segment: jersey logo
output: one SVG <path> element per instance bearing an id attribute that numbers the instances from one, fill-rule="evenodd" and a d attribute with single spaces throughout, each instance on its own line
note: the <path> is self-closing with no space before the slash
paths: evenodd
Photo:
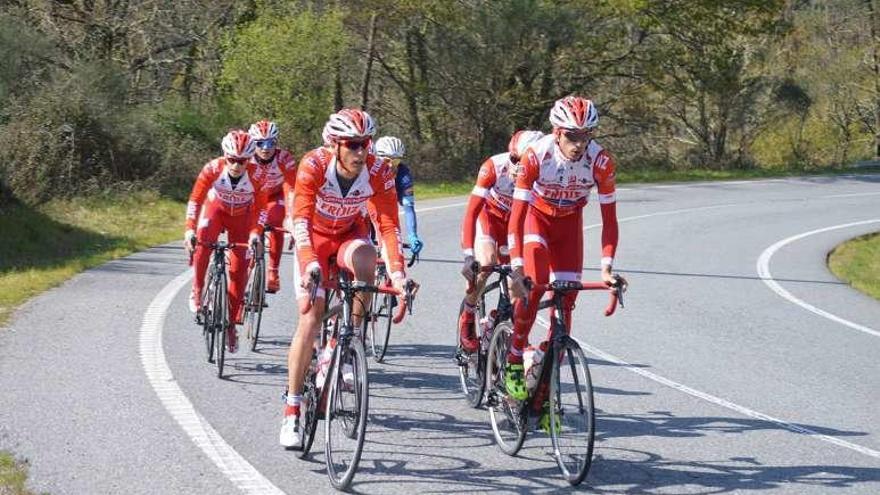
<path id="1" fill-rule="evenodd" d="M 384 187 L 385 190 L 388 190 L 394 187 L 394 180 L 392 179 L 385 182 Z"/>

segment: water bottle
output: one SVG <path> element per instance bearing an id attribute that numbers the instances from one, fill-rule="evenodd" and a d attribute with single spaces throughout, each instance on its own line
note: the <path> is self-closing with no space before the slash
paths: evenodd
<path id="1" fill-rule="evenodd" d="M 331 339 L 327 343 L 319 355 L 316 379 L 316 385 L 318 389 L 322 388 L 326 379 L 327 373 L 332 360 L 333 350 L 336 344 L 335 339 Z"/>
<path id="2" fill-rule="evenodd" d="M 481 335 L 482 349 L 488 349 L 490 344 L 495 324 L 495 319 L 497 315 L 497 311 L 493 309 L 489 314 L 480 319 L 479 323 Z"/>

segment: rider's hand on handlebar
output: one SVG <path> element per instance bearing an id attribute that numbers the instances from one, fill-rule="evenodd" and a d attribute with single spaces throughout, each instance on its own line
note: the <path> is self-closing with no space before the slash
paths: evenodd
<path id="1" fill-rule="evenodd" d="M 192 254 L 195 248 L 196 240 L 196 235 L 194 230 L 189 229 L 185 231 L 184 238 L 184 247 L 187 253 L 188 254 Z"/>
<path id="2" fill-rule="evenodd" d="M 626 279 L 619 275 L 612 273 L 612 269 L 610 265 L 605 265 L 602 267 L 601 276 L 602 280 L 610 287 L 620 288 L 623 290 L 625 290 L 627 283 Z"/>
<path id="3" fill-rule="evenodd" d="M 251 233 L 248 240 L 248 244 L 251 248 L 255 250 L 259 249 L 261 241 L 261 237 L 259 234 L 255 233 Z"/>
<path id="4" fill-rule="evenodd" d="M 321 277 L 321 272 L 320 265 L 316 262 L 312 262 L 307 268 L 301 281 L 301 287 L 311 294 L 314 285 L 315 286 L 320 285 Z"/>
<path id="5" fill-rule="evenodd" d="M 417 292 L 420 286 L 419 284 L 404 276 L 399 277 L 392 277 L 392 286 L 398 291 L 402 294 L 406 294 L 407 283 L 411 281 L 412 288 L 411 295 L 415 295 Z"/>
<path id="6" fill-rule="evenodd" d="M 525 277 L 523 267 L 520 266 L 513 268 L 510 278 L 510 288 L 514 298 L 523 298 L 527 297 L 529 291 L 525 284 Z"/>
<path id="7" fill-rule="evenodd" d="M 461 270 L 461 274 L 468 280 L 472 280 L 476 275 L 473 270 L 474 258 L 473 256 L 466 256 L 464 261 L 464 265 Z"/>
<path id="8" fill-rule="evenodd" d="M 412 255 L 418 255 L 423 248 L 424 244 L 422 240 L 417 236 L 410 237 L 410 251 Z"/>

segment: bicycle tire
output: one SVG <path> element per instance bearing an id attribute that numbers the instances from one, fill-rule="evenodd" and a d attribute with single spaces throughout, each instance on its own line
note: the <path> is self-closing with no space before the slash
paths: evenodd
<path id="1" fill-rule="evenodd" d="M 214 350 L 214 342 L 213 321 L 214 306 L 213 273 L 209 270 L 208 280 L 203 291 L 202 300 L 202 307 L 198 310 L 202 312 L 202 330 L 206 348 L 206 354 L 207 362 L 213 364 L 214 360 L 213 354 Z"/>
<path id="2" fill-rule="evenodd" d="M 216 354 L 217 374 L 218 378 L 222 378 L 225 364 L 226 340 L 227 330 L 229 323 L 229 314 L 227 284 L 225 274 L 221 274 L 218 280 L 216 299 L 217 303 L 215 309 L 219 306 L 219 311 L 215 311 L 214 326 L 214 332 L 218 334 L 214 338 L 216 345 Z"/>
<path id="3" fill-rule="evenodd" d="M 250 342 L 250 347 L 251 351 L 255 351 L 257 347 L 265 298 L 265 263 L 262 259 L 257 259 L 251 272 L 246 290 L 246 296 L 244 310 L 244 319 L 245 332 Z"/>
<path id="4" fill-rule="evenodd" d="M 561 356 L 557 357 L 552 370 L 549 397 L 550 433 L 553 447 L 553 455 L 564 478 L 573 486 L 581 483 L 585 478 L 591 466 L 595 432 L 595 414 L 592 384 L 586 357 L 577 342 L 567 338 L 560 350 Z"/>
<path id="5" fill-rule="evenodd" d="M 456 329 L 454 333 L 456 340 L 456 360 L 458 364 L 461 389 L 469 405 L 474 408 L 480 407 L 486 388 L 485 366 L 486 362 L 486 355 L 483 348 L 474 353 L 465 353 L 461 346 L 460 331 L 457 326 L 464 308 L 464 301 L 461 302 L 459 313 L 459 317 L 456 321 Z M 479 323 L 485 315 L 484 305 L 481 300 L 477 305 L 473 323 L 475 334 L 479 336 L 482 344 L 482 336 L 479 331 Z"/>
<path id="6" fill-rule="evenodd" d="M 486 378 L 487 404 L 494 436 L 497 444 L 504 453 L 514 457 L 522 447 L 527 429 L 527 416 L 521 402 L 508 397 L 506 392 L 505 379 L 505 370 L 508 349 L 513 336 L 513 329 L 510 322 L 503 322 L 495 328 L 489 348 L 486 363 Z"/>
<path id="7" fill-rule="evenodd" d="M 384 294 L 378 293 L 374 295 L 372 306 L 377 309 L 371 313 L 370 338 L 370 342 L 372 350 L 373 358 L 377 363 L 383 362 L 388 346 L 393 317 L 393 311 L 392 304 L 394 300 L 394 296 L 390 294 Z"/>
<path id="8" fill-rule="evenodd" d="M 315 368 L 317 362 L 316 357 L 313 355 L 312 363 L 305 377 L 302 399 L 304 404 L 301 417 L 302 422 L 303 446 L 302 450 L 298 453 L 298 457 L 305 458 L 309 453 L 313 444 L 319 418 L 318 415 L 319 401 L 321 394 L 317 387 L 316 381 Z"/>
<path id="9" fill-rule="evenodd" d="M 328 477 L 335 489 L 346 490 L 353 480 L 362 452 L 365 438 L 369 398 L 369 389 L 365 350 L 360 339 L 352 338 L 346 347 L 338 346 L 334 358 L 328 378 L 332 377 L 326 398 L 325 417 L 325 457 Z M 352 366 L 353 380 L 349 391 L 343 376 L 345 362 Z"/>

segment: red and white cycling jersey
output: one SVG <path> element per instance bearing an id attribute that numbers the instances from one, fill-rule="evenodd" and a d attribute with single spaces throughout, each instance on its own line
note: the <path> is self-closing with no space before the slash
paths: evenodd
<path id="1" fill-rule="evenodd" d="M 514 194 L 513 218 L 517 220 L 517 206 L 523 208 L 519 221 L 510 220 L 508 245 L 513 264 L 522 264 L 523 219 L 525 215 L 525 204 L 529 205 L 539 213 L 548 217 L 563 217 L 580 210 L 587 204 L 592 188 L 597 186 L 599 202 L 602 206 L 603 224 L 603 264 L 610 264 L 617 244 L 617 230 L 615 184 L 615 164 L 610 155 L 594 139 L 590 142 L 581 158 L 573 161 L 567 160 L 558 148 L 555 134 L 549 134 L 532 144 L 521 160 L 522 169 L 517 178 Z"/>
<path id="2" fill-rule="evenodd" d="M 462 236 L 461 245 L 465 255 L 473 255 L 473 251 L 477 220 L 482 209 L 506 225 L 509 216 L 512 203 L 514 188 L 514 183 L 509 174 L 509 170 L 511 166 L 509 153 L 500 153 L 492 156 L 483 163 L 479 171 L 476 183 L 472 191 L 466 210 L 462 227 Z M 496 238 L 496 242 L 501 240 Z"/>
<path id="3" fill-rule="evenodd" d="M 294 157 L 288 150 L 278 149 L 270 163 L 264 164 L 260 162 L 256 156 L 251 160 L 256 166 L 257 173 L 259 177 L 264 183 L 264 187 L 267 191 L 267 195 L 270 201 L 280 199 L 282 192 L 283 186 L 285 182 L 292 186 L 295 182 L 297 164 Z"/>
<path id="4" fill-rule="evenodd" d="M 216 202 L 222 211 L 231 216 L 250 214 L 253 218 L 252 226 L 256 224 L 258 217 L 266 208 L 267 198 L 263 182 L 256 170 L 256 164 L 248 163 L 244 172 L 234 187 L 231 179 L 226 168 L 226 159 L 221 157 L 213 160 L 204 166 L 197 179 L 188 201 L 186 220 L 186 229 L 195 230 L 203 205 L 208 202 Z"/>
<path id="5" fill-rule="evenodd" d="M 337 179 L 336 168 L 337 159 L 331 149 L 323 147 L 311 151 L 304 156 L 298 168 L 293 198 L 287 197 L 287 211 L 293 218 L 298 261 L 304 273 L 308 264 L 317 261 L 312 242 L 312 231 L 319 233 L 324 237 L 342 236 L 356 228 L 363 227 L 368 207 L 374 215 L 391 262 L 390 271 L 403 274 L 404 261 L 400 244 L 400 235 L 395 184 L 395 174 L 388 161 L 371 154 L 367 155 L 366 164 L 344 197 Z"/>

